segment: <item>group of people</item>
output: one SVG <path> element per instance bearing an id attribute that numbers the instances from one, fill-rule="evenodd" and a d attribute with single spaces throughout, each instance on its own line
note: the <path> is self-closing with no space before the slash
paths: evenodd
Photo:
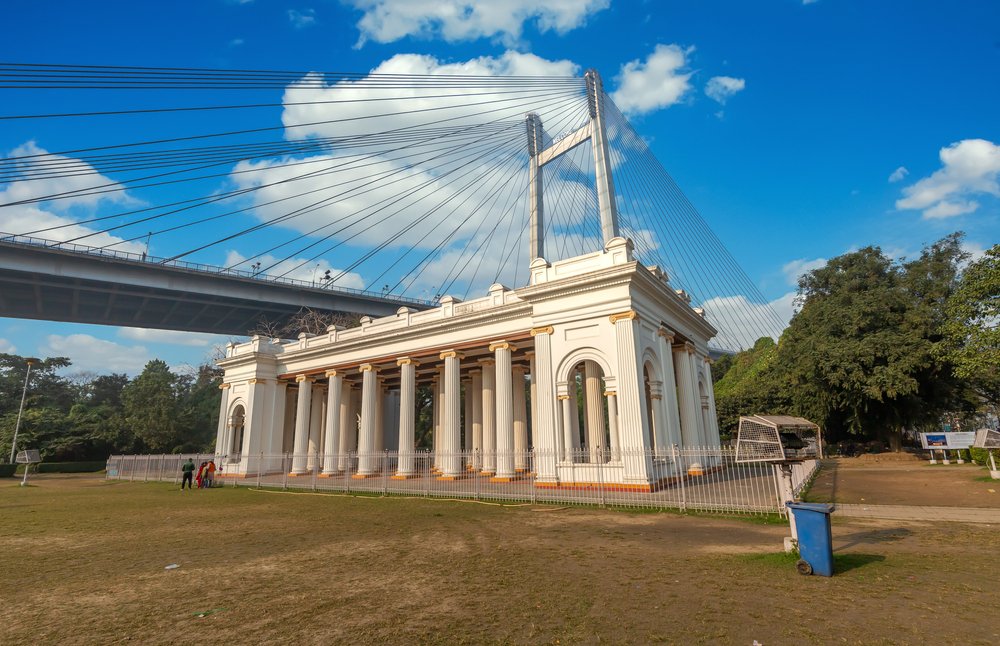
<path id="1" fill-rule="evenodd" d="M 181 488 L 183 490 L 186 484 L 188 489 L 193 488 L 193 482 L 196 482 L 198 488 L 210 488 L 214 486 L 214 477 L 217 469 L 214 460 L 203 462 L 196 468 L 195 463 L 191 457 L 182 466 L 182 472 L 183 476 Z"/>

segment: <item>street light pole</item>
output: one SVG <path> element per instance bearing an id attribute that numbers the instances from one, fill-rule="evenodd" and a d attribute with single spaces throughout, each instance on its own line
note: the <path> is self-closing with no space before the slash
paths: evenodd
<path id="1" fill-rule="evenodd" d="M 16 443 L 25 401 L 28 382 L 30 377 L 31 367 L 39 360 L 32 358 L 26 358 L 27 370 L 23 390 L 13 437 L 10 458 L 9 462 L 13 464 L 15 459 Z"/>

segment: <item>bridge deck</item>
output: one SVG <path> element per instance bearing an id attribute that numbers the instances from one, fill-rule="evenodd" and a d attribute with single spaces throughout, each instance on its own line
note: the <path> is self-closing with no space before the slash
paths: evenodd
<path id="1" fill-rule="evenodd" d="M 5 317 L 240 335 L 245 335 L 261 318 L 281 325 L 305 307 L 320 312 L 354 313 L 381 316 L 393 314 L 401 305 L 423 310 L 433 304 L 425 300 L 388 297 L 359 290 L 315 286 L 309 283 L 183 262 L 164 263 L 161 259 L 77 245 L 52 246 L 53 242 L 25 237 L 0 236 L 0 316 Z"/>

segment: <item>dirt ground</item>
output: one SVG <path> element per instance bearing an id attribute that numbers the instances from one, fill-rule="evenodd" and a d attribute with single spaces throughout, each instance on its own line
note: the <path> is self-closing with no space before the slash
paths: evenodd
<path id="1" fill-rule="evenodd" d="M 875 505 L 903 505 L 1000 508 L 1000 481 L 989 480 L 989 471 L 974 464 L 931 465 L 925 460 L 889 461 L 868 461 L 857 458 L 837 458 L 824 461 L 823 467 L 806 497 L 815 502 L 861 503 Z"/>
<path id="2" fill-rule="evenodd" d="M 829 578 L 799 576 L 790 557 L 780 553 L 784 524 L 662 513 L 634 514 L 599 509 L 490 505 L 406 498 L 374 498 L 232 489 L 182 492 L 167 484 L 109 483 L 91 476 L 39 476 L 28 489 L 7 481 L 0 484 L 0 567 L 5 583 L 0 613 L 0 643 L 88 644 L 271 643 L 596 644 L 600 643 L 747 644 L 853 643 L 857 644 L 1000 643 L 996 573 L 984 560 L 1000 548 L 1000 532 L 989 526 L 834 519 L 837 576 Z"/>

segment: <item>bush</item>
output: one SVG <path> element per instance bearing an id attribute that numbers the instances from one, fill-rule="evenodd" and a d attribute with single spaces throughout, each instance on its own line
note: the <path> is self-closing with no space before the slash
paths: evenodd
<path id="1" fill-rule="evenodd" d="M 0 477 L 9 477 L 13 476 L 18 465 L 14 464 L 0 464 Z"/>
<path id="2" fill-rule="evenodd" d="M 989 466 L 989 453 L 992 452 L 995 460 L 999 466 L 1000 464 L 1000 449 L 994 449 L 990 450 L 972 447 L 969 451 L 972 461 L 976 464 L 982 466 Z"/>

